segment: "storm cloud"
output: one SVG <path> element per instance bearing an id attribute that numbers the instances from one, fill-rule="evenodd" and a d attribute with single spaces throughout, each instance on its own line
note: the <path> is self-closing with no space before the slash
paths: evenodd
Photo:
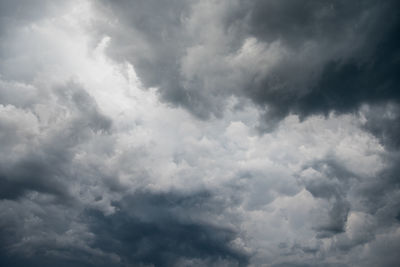
<path id="1" fill-rule="evenodd" d="M 150 0 L 0 1 L 0 266 L 314 266 L 397 266 L 400 261 L 397 251 L 400 247 L 400 151 L 399 36 L 400 11 L 398 1 L 304 1 L 178 0 L 156 1 Z"/>
<path id="2" fill-rule="evenodd" d="M 292 112 L 302 117 L 314 114 L 328 114 L 332 111 L 339 112 L 354 112 L 363 104 L 392 100 L 398 102 L 398 49 L 399 35 L 398 7 L 396 2 L 365 1 L 350 3 L 346 1 L 305 1 L 298 3 L 287 1 L 205 1 L 193 3 L 189 1 L 166 1 L 160 6 L 154 1 L 104 1 L 102 8 L 119 18 L 114 24 L 108 20 L 99 24 L 103 34 L 109 34 L 112 38 L 108 51 L 115 59 L 132 61 L 146 86 L 155 86 L 166 101 L 182 106 L 201 118 L 220 114 L 225 99 L 232 95 L 249 98 L 266 111 L 266 124 L 279 121 Z"/>

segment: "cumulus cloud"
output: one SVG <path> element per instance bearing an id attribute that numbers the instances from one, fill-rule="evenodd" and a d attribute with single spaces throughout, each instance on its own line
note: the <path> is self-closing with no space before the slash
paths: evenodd
<path id="1" fill-rule="evenodd" d="M 398 56 L 398 14 L 396 1 L 365 1 L 358 3 L 339 1 L 169 1 L 37 1 L 1 1 L 0 6 L 0 251 L 0 265 L 9 266 L 354 266 L 397 266 L 400 260 L 396 249 L 400 241 L 399 139 Z"/>
<path id="2" fill-rule="evenodd" d="M 204 1 L 200 2 L 184 1 L 170 1 L 156 7 L 153 1 L 105 1 L 99 9 L 103 16 L 117 16 L 117 20 L 105 19 L 99 20 L 99 32 L 113 37 L 108 53 L 118 60 L 129 60 L 134 64 L 144 83 L 149 86 L 157 86 L 164 100 L 186 108 L 194 114 L 202 118 L 212 115 L 221 116 L 224 100 L 231 95 L 248 98 L 265 110 L 265 130 L 270 130 L 280 120 L 290 113 L 306 116 L 314 114 L 327 114 L 331 111 L 344 112 L 356 111 L 362 103 L 374 103 L 384 100 L 399 100 L 396 91 L 398 84 L 396 72 L 398 48 L 398 25 L 396 3 L 392 2 L 365 1 L 361 3 L 349 3 L 345 1 L 308 1 L 300 3 L 292 3 L 285 1 Z"/>

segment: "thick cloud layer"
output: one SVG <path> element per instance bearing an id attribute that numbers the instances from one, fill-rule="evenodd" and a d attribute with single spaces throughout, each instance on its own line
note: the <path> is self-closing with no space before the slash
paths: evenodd
<path id="1" fill-rule="evenodd" d="M 398 5 L 396 1 L 204 1 L 169 0 L 165 1 L 0 1 L 0 266 L 13 266 L 397 266 L 400 261 L 397 250 L 400 246 L 400 149 L 398 74 Z"/>
<path id="2" fill-rule="evenodd" d="M 344 112 L 356 111 L 362 103 L 374 103 L 387 100 L 398 101 L 398 57 L 399 27 L 397 2 L 366 1 L 350 3 L 346 1 L 306 1 L 295 3 L 288 1 L 165 1 L 161 6 L 153 1 L 105 1 L 100 10 L 105 10 L 102 14 L 118 17 L 117 21 L 101 20 L 99 31 L 112 37 L 109 53 L 117 59 L 131 61 L 146 85 L 159 87 L 159 91 L 165 100 L 184 107 L 199 117 L 207 117 L 212 114 L 219 116 L 226 98 L 231 95 L 249 98 L 266 112 L 266 129 L 273 127 L 274 123 L 291 113 L 306 116 L 314 114 L 327 114 L 331 111 Z"/>

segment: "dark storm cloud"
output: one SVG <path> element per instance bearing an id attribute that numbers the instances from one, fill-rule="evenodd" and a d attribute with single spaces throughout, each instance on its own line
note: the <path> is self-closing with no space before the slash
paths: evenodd
<path id="1" fill-rule="evenodd" d="M 0 145 L 2 149 L 0 156 L 0 211 L 1 215 L 0 226 L 0 266 L 82 266 L 74 259 L 89 257 L 93 254 L 74 237 L 77 231 L 84 240 L 85 233 L 76 218 L 80 206 L 79 193 L 82 187 L 77 190 L 75 185 L 84 177 L 88 178 L 88 172 L 83 168 L 84 164 L 75 160 L 77 148 L 97 136 L 105 136 L 111 132 L 112 121 L 100 111 L 95 100 L 90 96 L 82 85 L 76 82 L 61 82 L 56 85 L 43 83 L 36 85 L 2 79 L 1 84 L 2 96 L 0 102 Z M 73 246 L 66 246 L 72 240 L 77 240 Z M 72 257 L 67 255 L 79 255 L 79 257 Z"/>
<path id="2" fill-rule="evenodd" d="M 6 92 L 10 88 L 24 93 L 26 86 L 12 86 L 13 82 L 5 83 L 4 108 L 9 109 L 9 117 L 0 119 L 1 132 L 0 139 L 3 148 L 10 153 L 1 153 L 0 178 L 0 202 L 9 209 L 2 211 L 0 249 L 0 263 L 9 266 L 128 266 L 136 265 L 151 266 L 178 266 L 182 265 L 201 266 L 205 264 L 213 266 L 227 265 L 232 266 L 244 266 L 248 264 L 248 255 L 233 244 L 238 235 L 234 227 L 211 221 L 229 205 L 209 192 L 192 193 L 139 191 L 131 193 L 119 183 L 118 172 L 124 169 L 123 162 L 117 162 L 117 171 L 106 171 L 90 160 L 77 160 L 78 155 L 89 151 L 86 145 L 96 138 L 113 134 L 112 121 L 100 111 L 97 103 L 81 84 L 74 81 L 45 88 L 30 87 L 35 92 L 31 101 L 19 101 L 18 95 Z M 108 195 L 114 193 L 119 196 L 109 205 L 117 211 L 107 214 L 96 203 L 101 203 Z M 17 145 L 25 145 L 27 149 L 15 154 Z M 131 156 L 129 167 L 136 164 Z M 21 117 L 25 119 L 28 125 L 21 124 Z M 103 158 L 100 165 L 107 160 Z"/>
<path id="3" fill-rule="evenodd" d="M 145 191 L 141 191 L 126 195 L 123 199 L 113 204 L 119 209 L 114 214 L 108 215 L 93 209 L 88 209 L 74 219 L 88 226 L 85 234 L 94 237 L 88 242 L 92 250 L 78 246 L 73 243 L 66 246 L 56 245 L 39 235 L 38 245 L 31 249 L 31 253 L 6 253 L 0 257 L 0 262 L 14 266 L 52 266 L 56 264 L 62 266 L 173 266 L 180 266 L 184 265 L 197 266 L 246 266 L 248 262 L 248 255 L 244 253 L 232 243 L 237 236 L 235 229 L 222 225 L 211 224 L 206 216 L 214 216 L 214 209 L 221 209 L 223 204 L 215 200 L 212 194 L 205 192 L 186 194 L 170 192 L 166 193 L 160 193 Z M 15 243 L 18 236 L 13 235 L 21 230 L 12 225 L 3 225 L 2 251 L 9 245 Z M 59 214 L 48 220 L 49 226 L 54 230 L 62 232 L 64 228 L 71 229 L 69 223 L 56 218 Z M 49 229 L 32 229 L 31 231 L 49 231 Z M 93 251 L 102 251 L 97 256 Z M 79 238 L 75 242 L 80 243 Z"/>
<path id="4" fill-rule="evenodd" d="M 396 1 L 364 1 L 360 2 L 338 1 L 244 1 L 216 4 L 211 2 L 204 6 L 185 1 L 169 1 L 156 6 L 152 1 L 104 1 L 104 5 L 121 22 L 119 31 L 103 25 L 103 32 L 112 36 L 110 54 L 119 59 L 131 60 L 146 85 L 159 87 L 159 91 L 165 100 L 185 107 L 200 117 L 206 117 L 211 114 L 219 114 L 224 97 L 232 95 L 249 97 L 262 108 L 266 107 L 266 125 L 264 129 L 268 130 L 291 112 L 303 117 L 315 114 L 327 114 L 333 110 L 339 113 L 356 111 L 362 103 L 374 103 L 391 100 L 398 101 L 399 37 L 398 5 Z M 248 71 L 244 74 L 240 72 L 250 66 L 230 66 L 225 60 L 238 52 L 243 44 L 253 36 L 260 45 L 270 46 L 275 43 L 285 54 L 275 63 L 257 66 L 258 62 L 247 63 L 269 71 Z M 221 61 L 209 66 L 213 71 L 208 72 L 203 70 L 209 63 L 198 59 L 193 50 L 204 47 L 209 53 L 204 55 L 211 63 L 214 57 Z M 207 17 L 214 22 L 195 25 L 202 22 L 191 18 Z M 207 36 L 190 30 L 197 30 L 196 26 L 210 32 Z M 260 53 L 256 59 L 266 59 L 270 56 Z M 208 98 L 206 94 L 213 94 L 218 100 Z M 235 80 L 231 75 L 238 75 L 239 83 Z M 218 75 L 224 76 L 225 80 L 219 81 Z M 184 64 L 191 62 L 190 69 Z M 228 39 L 221 43 L 220 38 Z M 214 9 L 212 14 L 207 8 Z"/>
<path id="5" fill-rule="evenodd" d="M 199 117 L 206 118 L 212 114 L 219 116 L 226 97 L 233 95 L 250 99 L 265 113 L 259 125 L 262 131 L 272 131 L 288 114 L 297 114 L 302 120 L 311 115 L 356 113 L 366 104 L 372 106 L 371 111 L 363 112 L 366 122 L 363 127 L 379 139 L 387 149 L 398 149 L 398 131 L 399 74 L 399 4 L 395 1 L 300 1 L 272 1 L 234 1 L 217 4 L 211 1 L 202 4 L 184 2 L 185 8 L 174 8 L 174 22 L 165 14 L 158 14 L 161 9 L 151 9 L 151 4 L 145 6 L 139 1 L 102 2 L 121 22 L 116 29 L 104 27 L 102 32 L 112 37 L 109 52 L 114 58 L 131 61 L 146 85 L 159 87 L 159 91 L 164 100 L 184 107 Z M 305 181 L 304 186 L 313 196 L 325 204 L 325 213 L 316 212 L 312 225 L 318 238 L 339 238 L 338 246 L 349 251 L 374 239 L 368 232 L 389 231 L 396 219 L 398 209 L 394 200 L 398 192 L 397 186 L 398 174 L 394 167 L 398 162 L 395 157 L 388 160 L 389 167 L 372 178 L 367 178 L 351 172 L 343 164 L 327 158 L 310 167 L 321 175 Z M 379 217 L 372 229 L 366 227 L 358 237 L 348 237 L 347 229 L 349 214 L 359 211 Z M 133 6 L 148 14 L 147 19 L 135 20 L 137 11 L 128 11 Z"/>
<path id="6" fill-rule="evenodd" d="M 31 159 L 19 162 L 14 165 L 1 167 L 0 184 L 1 189 L 0 194 L 0 199 L 16 199 L 25 193 L 30 190 L 45 193 L 53 194 L 62 197 L 68 194 L 65 190 L 65 184 L 61 181 L 56 180 L 56 177 L 60 175 L 60 170 L 56 167 L 60 164 L 54 165 L 45 161 L 36 160 L 34 154 Z"/>
<path id="7" fill-rule="evenodd" d="M 306 46 L 315 44 L 312 49 L 312 57 L 303 58 L 298 61 L 296 57 L 287 60 L 278 65 L 271 74 L 262 78 L 260 82 L 250 83 L 245 91 L 256 103 L 269 105 L 269 110 L 265 117 L 267 125 L 269 120 L 273 123 L 292 113 L 305 117 L 314 114 L 327 114 L 332 111 L 339 113 L 354 112 L 364 103 L 377 103 L 385 101 L 399 101 L 398 89 L 399 85 L 399 21 L 398 6 L 396 2 L 363 1 L 359 2 L 337 1 L 309 1 L 294 3 L 287 1 L 256 1 L 254 10 L 251 14 L 249 31 L 259 38 L 268 41 L 279 40 L 300 55 Z M 312 67 L 315 58 L 323 59 Z"/>
<path id="8" fill-rule="evenodd" d="M 211 210 L 220 205 L 212 200 L 212 196 L 206 192 L 187 195 L 172 193 L 137 192 L 132 196 L 125 197 L 121 202 L 116 204 L 119 209 L 115 214 L 108 216 L 92 211 L 87 212 L 90 222 L 90 229 L 96 236 L 93 247 L 98 247 L 105 251 L 114 253 L 120 256 L 122 265 L 128 265 L 132 263 L 159 266 L 172 266 L 188 264 L 194 266 L 205 264 L 213 266 L 224 263 L 230 266 L 247 266 L 247 255 L 232 246 L 231 242 L 236 238 L 235 230 L 210 224 L 201 217 L 213 211 Z"/>
<path id="9" fill-rule="evenodd" d="M 26 153 L 22 153 L 15 158 L 7 155 L 2 155 L 3 160 L 0 165 L 0 198 L 5 199 L 15 199 L 23 195 L 29 191 L 35 191 L 54 195 L 63 198 L 68 198 L 68 186 L 70 177 L 74 175 L 71 166 L 74 153 L 74 148 L 87 139 L 91 137 L 92 133 L 101 132 L 109 132 L 111 125 L 111 120 L 100 113 L 95 102 L 80 85 L 70 81 L 67 85 L 58 86 L 54 91 L 61 108 L 66 108 L 74 115 L 70 118 L 65 120 L 65 124 L 60 128 L 51 133 L 44 139 L 39 136 L 31 136 L 32 140 L 28 140 L 29 149 Z M 11 150 L 26 140 L 19 139 L 14 133 L 20 131 L 17 126 L 19 122 L 14 120 L 10 113 L 11 124 L 9 121 L 0 121 L 0 129 L 2 134 L 0 136 L 1 145 L 5 150 L 9 146 Z M 50 110 L 47 112 L 54 112 L 57 110 Z M 31 111 L 36 112 L 33 107 Z M 35 143 L 39 140 L 39 144 Z"/>
<path id="10" fill-rule="evenodd" d="M 399 4 L 395 1 L 277 1 L 261 1 L 106 0 L 72 3 L 68 15 L 61 12 L 66 8 L 61 1 L 0 1 L 0 230 L 0 266 L 11 266 L 383 266 L 395 266 L 399 259 L 396 249 L 400 243 L 399 122 Z M 130 61 L 145 87 L 156 87 L 162 101 L 184 108 L 202 120 L 188 116 L 183 109 L 174 109 L 159 103 L 157 98 L 140 90 L 118 62 Z M 276 130 L 273 134 L 258 135 L 252 131 L 259 111 L 265 116 L 260 121 L 260 129 L 264 132 Z M 65 46 L 48 53 L 47 49 L 62 46 L 62 41 L 52 43 L 56 38 L 74 40 Z M 83 82 L 62 82 L 81 71 Z M 231 95 L 236 98 L 235 111 L 227 110 Z M 348 113 L 355 116 L 335 116 Z M 102 49 L 116 62 L 105 56 Z M 73 42 L 82 42 L 82 48 Z"/>

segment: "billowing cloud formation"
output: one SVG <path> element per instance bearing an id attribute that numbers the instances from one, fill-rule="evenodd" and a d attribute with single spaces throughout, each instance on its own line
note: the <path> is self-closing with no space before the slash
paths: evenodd
<path id="1" fill-rule="evenodd" d="M 360 3 L 345 1 L 150 1 L 0 1 L 0 232 L 0 265 L 13 266 L 397 266 L 400 261 L 397 251 L 400 245 L 399 131 L 398 56 L 398 4 L 394 1 L 364 1 Z"/>
<path id="2" fill-rule="evenodd" d="M 220 114 L 226 98 L 232 95 L 249 98 L 265 110 L 267 129 L 276 126 L 272 123 L 280 120 L 290 113 L 306 116 L 313 114 L 327 114 L 331 111 L 346 112 L 357 110 L 362 103 L 374 103 L 384 100 L 398 100 L 398 43 L 398 8 L 395 2 L 366 1 L 351 3 L 347 1 L 308 1 L 297 3 L 286 1 L 167 1 L 161 5 L 156 1 L 103 1 L 102 9 L 104 16 L 116 16 L 118 20 L 105 19 L 100 21 L 100 31 L 113 37 L 108 53 L 118 59 L 132 61 L 144 83 L 150 86 L 157 86 L 165 100 L 185 107 L 193 113 L 201 117 Z"/>

